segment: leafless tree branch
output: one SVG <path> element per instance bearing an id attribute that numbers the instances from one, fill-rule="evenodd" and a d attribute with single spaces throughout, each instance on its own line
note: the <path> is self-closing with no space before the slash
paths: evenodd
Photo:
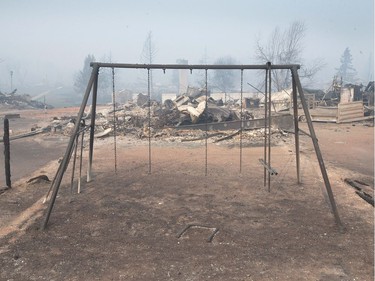
<path id="1" fill-rule="evenodd" d="M 265 45 L 261 43 L 259 37 L 256 41 L 256 60 L 262 63 L 270 62 L 273 64 L 302 64 L 301 71 L 302 73 L 301 78 L 312 79 L 315 75 L 324 65 L 321 60 L 316 60 L 312 65 L 308 66 L 303 63 L 302 55 L 303 51 L 303 41 L 306 31 L 306 27 L 303 21 L 294 21 L 289 27 L 289 28 L 283 31 L 278 27 L 274 29 Z M 277 91 L 291 87 L 291 76 L 289 70 L 274 70 L 272 73 L 272 80 L 274 87 Z"/>

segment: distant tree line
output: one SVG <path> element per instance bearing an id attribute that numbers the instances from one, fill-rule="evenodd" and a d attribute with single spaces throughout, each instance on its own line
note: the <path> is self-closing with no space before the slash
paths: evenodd
<path id="1" fill-rule="evenodd" d="M 83 95 L 85 91 L 89 81 L 92 72 L 92 68 L 90 67 L 90 63 L 96 61 L 95 56 L 90 54 L 85 57 L 82 70 L 76 73 L 74 80 L 74 88 L 77 93 Z M 101 95 L 97 95 L 99 99 L 107 101 L 111 97 L 111 92 L 112 76 L 110 68 L 101 68 L 99 72 L 98 81 L 98 89 L 101 93 Z M 108 58 L 104 57 L 102 62 L 110 61 L 110 57 Z"/>
<path id="2" fill-rule="evenodd" d="M 322 59 L 316 59 L 308 66 L 303 57 L 303 42 L 307 28 L 303 21 L 294 21 L 284 30 L 277 27 L 273 30 L 265 44 L 261 42 L 260 37 L 256 41 L 256 48 L 255 59 L 257 63 L 262 64 L 269 62 L 273 64 L 300 64 L 301 68 L 299 72 L 301 79 L 312 80 L 315 76 L 325 65 Z M 232 70 L 214 70 L 210 82 L 210 88 L 225 93 L 235 90 L 235 72 Z M 352 63 L 352 58 L 349 47 L 347 47 L 341 57 L 339 67 L 335 69 L 337 75 L 345 83 L 355 83 L 357 73 Z M 90 54 L 85 57 L 82 70 L 75 74 L 74 87 L 77 93 L 84 93 L 91 74 L 90 62 L 96 61 L 94 55 Z M 280 91 L 291 87 L 291 75 L 289 70 L 273 70 L 271 75 L 272 79 L 273 90 Z M 141 62 L 148 64 L 155 63 L 155 58 L 157 53 L 157 49 L 152 38 L 152 32 L 150 31 L 145 40 L 141 54 Z M 100 91 L 109 94 L 112 80 L 111 70 L 107 68 L 100 69 L 98 87 Z M 236 63 L 235 59 L 229 55 L 217 58 L 213 63 L 217 65 L 228 65 Z M 151 69 L 150 71 L 149 81 L 144 81 L 145 84 L 150 83 L 150 88 L 151 96 L 154 97 L 153 77 Z M 205 86 L 204 72 L 202 71 L 198 82 L 201 87 Z M 110 62 L 112 58 L 108 57 L 103 59 Z M 207 64 L 206 60 L 203 64 Z"/>

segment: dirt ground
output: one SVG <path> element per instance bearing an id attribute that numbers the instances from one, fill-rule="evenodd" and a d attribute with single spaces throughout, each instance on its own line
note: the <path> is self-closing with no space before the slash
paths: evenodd
<path id="1" fill-rule="evenodd" d="M 50 185 L 45 182 L 27 184 L 26 179 L 43 173 L 52 178 L 59 162 L 48 157 L 46 166 L 35 165 L 35 170 L 14 183 L 14 187 L 0 195 L 0 280 L 326 280 L 374 280 L 374 208 L 356 195 L 354 190 L 344 182 L 345 178 L 357 179 L 374 187 L 374 130 L 370 123 L 336 124 L 314 123 L 341 219 L 346 231 L 339 231 L 330 210 L 323 182 L 310 139 L 301 135 L 301 164 L 302 184 L 297 184 L 293 135 L 272 146 L 272 165 L 280 174 L 271 178 L 271 192 L 263 184 L 263 169 L 258 160 L 263 157 L 263 147 L 244 142 L 242 152 L 242 165 L 240 174 L 240 151 L 237 138 L 216 144 L 209 143 L 207 153 L 207 175 L 205 175 L 206 154 L 204 141 L 182 143 L 178 142 L 152 141 L 150 167 L 148 141 L 135 141 L 126 137 L 117 137 L 117 172 L 115 172 L 113 138 L 95 139 L 94 165 L 94 179 L 89 183 L 84 183 L 80 195 L 70 190 L 70 166 L 65 176 L 46 231 L 40 229 L 48 204 L 41 203 Z M 86 172 L 87 154 L 85 150 L 84 168 Z M 56 143 L 66 143 L 65 139 Z"/>

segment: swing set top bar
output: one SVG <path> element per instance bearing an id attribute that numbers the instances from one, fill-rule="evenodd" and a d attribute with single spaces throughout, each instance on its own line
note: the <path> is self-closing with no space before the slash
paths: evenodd
<path id="1" fill-rule="evenodd" d="M 223 69 L 227 70 L 234 69 L 241 69 L 239 70 L 252 69 L 263 70 L 270 69 L 300 69 L 300 64 L 273 65 L 269 63 L 262 65 L 200 65 L 178 64 L 136 64 L 114 63 L 91 62 L 90 65 L 92 67 L 96 66 L 97 67 L 117 68 L 132 69 L 160 69 L 164 70 L 169 69 L 201 69 L 205 70 L 212 69 Z"/>

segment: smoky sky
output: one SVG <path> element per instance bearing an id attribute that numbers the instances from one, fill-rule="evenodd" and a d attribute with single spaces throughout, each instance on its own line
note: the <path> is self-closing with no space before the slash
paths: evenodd
<path id="1" fill-rule="evenodd" d="M 84 58 L 89 54 L 93 54 L 98 61 L 108 57 L 115 62 L 139 63 L 144 42 L 150 30 L 156 48 L 155 63 L 175 63 L 177 59 L 186 59 L 192 64 L 200 63 L 204 56 L 209 64 L 224 56 L 231 56 L 240 64 L 255 64 L 255 47 L 256 39 L 266 41 L 274 28 L 278 27 L 285 30 L 292 21 L 303 21 L 307 28 L 303 44 L 303 56 L 307 64 L 318 58 L 324 60 L 325 66 L 316 78 L 316 87 L 323 87 L 331 80 L 340 62 L 340 58 L 346 47 L 350 48 L 353 59 L 353 64 L 361 81 L 365 83 L 373 77 L 374 21 L 374 0 L 272 0 L 264 1 L 242 0 L 191 0 L 187 1 L 173 0 L 102 1 L 98 0 L 83 1 L 71 0 L 0 0 L 1 45 L 0 50 L 0 89 L 9 87 L 9 73 L 13 70 L 13 82 L 28 87 L 42 83 L 72 85 L 74 74 L 82 68 Z"/>

